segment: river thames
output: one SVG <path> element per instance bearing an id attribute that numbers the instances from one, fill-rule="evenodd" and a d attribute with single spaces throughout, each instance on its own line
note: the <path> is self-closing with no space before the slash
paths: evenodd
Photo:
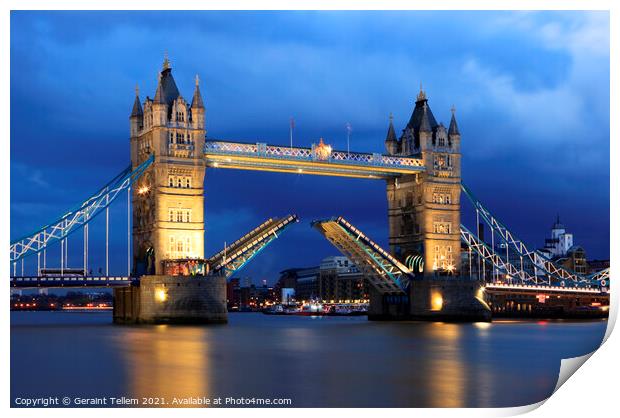
<path id="1" fill-rule="evenodd" d="M 596 349 L 604 337 L 607 321 L 503 321 L 467 324 L 412 322 L 372 322 L 363 317 L 283 317 L 249 313 L 229 314 L 229 325 L 207 326 L 120 326 L 112 324 L 111 312 L 11 312 L 11 402 L 14 407 L 16 398 L 63 397 L 78 398 L 119 397 L 164 399 L 168 407 L 173 398 L 233 398 L 289 399 L 291 407 L 499 407 L 524 405 L 540 401 L 551 394 L 556 384 L 561 359 L 583 355 Z"/>

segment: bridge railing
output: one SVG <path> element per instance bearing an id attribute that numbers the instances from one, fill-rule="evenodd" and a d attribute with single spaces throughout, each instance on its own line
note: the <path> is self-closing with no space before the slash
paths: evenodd
<path id="1" fill-rule="evenodd" d="M 385 155 L 378 153 L 366 153 L 339 151 L 334 151 L 329 148 L 329 152 L 319 151 L 319 147 L 314 145 L 310 148 L 291 147 L 276 145 L 268 145 L 265 143 L 246 143 L 223 141 L 205 141 L 204 154 L 234 155 L 254 157 L 263 157 L 288 160 L 327 162 L 333 162 L 368 166 L 404 168 L 423 167 L 423 161 L 417 158 L 403 157 Z"/>

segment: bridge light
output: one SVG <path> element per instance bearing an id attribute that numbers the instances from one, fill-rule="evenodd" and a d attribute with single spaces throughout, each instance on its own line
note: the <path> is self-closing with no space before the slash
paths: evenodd
<path id="1" fill-rule="evenodd" d="M 155 292 L 155 299 L 159 302 L 164 302 L 169 298 L 165 289 L 157 289 Z"/>
<path id="2" fill-rule="evenodd" d="M 145 185 L 138 189 L 138 193 L 139 195 L 143 195 L 149 191 L 149 187 Z"/>
<path id="3" fill-rule="evenodd" d="M 302 173 L 303 171 L 300 167 L 297 171 L 298 173 Z"/>
<path id="4" fill-rule="evenodd" d="M 432 291 L 431 294 L 431 310 L 434 311 L 441 311 L 443 306 L 443 299 L 441 293 L 438 291 Z"/>
<path id="5" fill-rule="evenodd" d="M 219 165 L 219 163 L 218 162 L 214 162 L 213 166 L 217 168 Z"/>

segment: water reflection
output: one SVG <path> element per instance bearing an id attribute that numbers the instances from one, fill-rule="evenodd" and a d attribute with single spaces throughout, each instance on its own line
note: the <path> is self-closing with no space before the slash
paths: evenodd
<path id="1" fill-rule="evenodd" d="M 429 373 L 424 380 L 428 382 L 430 399 L 429 398 L 429 407 L 465 407 L 466 371 L 467 365 L 462 358 L 459 350 L 454 349 L 460 345 L 461 332 L 462 328 L 459 324 L 433 323 L 428 329 L 428 337 L 433 341 L 434 353 L 428 357 L 429 361 Z"/>
<path id="2" fill-rule="evenodd" d="M 597 348 L 605 331 L 606 321 L 572 322 L 549 321 L 541 324 L 531 321 L 464 324 L 410 322 L 371 322 L 363 318 L 333 318 L 279 317 L 242 313 L 230 315 L 230 325 L 209 327 L 149 326 L 113 326 L 109 315 L 43 312 L 11 313 L 11 396 L 33 397 L 55 395 L 66 396 L 199 397 L 223 397 L 291 398 L 295 407 L 491 407 L 517 406 L 537 402 L 547 397 L 555 387 L 561 359 L 582 355 Z"/>
<path id="3" fill-rule="evenodd" d="M 147 397 L 163 397 L 170 401 L 174 398 L 200 397 L 207 396 L 211 393 L 211 383 L 212 367 L 211 356 L 207 342 L 208 335 L 213 329 L 206 327 L 174 327 L 165 325 L 134 327 L 122 329 L 116 343 L 118 350 L 122 352 L 128 379 L 127 385 L 131 396 L 138 398 Z"/>

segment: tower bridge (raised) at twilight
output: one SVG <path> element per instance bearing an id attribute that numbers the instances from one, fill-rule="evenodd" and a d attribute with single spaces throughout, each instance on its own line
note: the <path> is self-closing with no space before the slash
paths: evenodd
<path id="1" fill-rule="evenodd" d="M 518 239 L 461 181 L 461 136 L 453 109 L 448 128 L 436 121 L 423 90 L 419 91 L 410 120 L 397 138 L 391 117 L 385 142 L 386 154 L 334 150 L 321 140 L 309 148 L 207 139 L 205 109 L 197 78 L 191 103 L 181 97 L 166 58 L 154 97 L 141 101 L 137 92 L 130 118 L 130 165 L 85 201 L 32 234 L 11 242 L 10 259 L 12 267 L 11 286 L 22 288 L 51 287 L 115 287 L 114 320 L 120 322 L 226 322 L 225 280 L 244 266 L 299 219 L 294 214 L 268 220 L 207 259 L 204 254 L 204 181 L 209 168 L 252 170 L 360 178 L 385 181 L 388 204 L 389 248 L 382 248 L 342 216 L 312 222 L 313 227 L 354 263 L 371 285 L 370 318 L 381 319 L 421 318 L 428 319 L 489 320 L 492 314 L 504 314 L 516 307 L 532 310 L 532 303 L 546 303 L 550 295 L 570 305 L 609 305 L 609 269 L 585 276 L 564 268 Z M 111 275 L 109 269 L 109 241 L 110 205 L 126 196 L 128 249 L 126 275 Z M 96 276 L 89 273 L 90 223 L 100 214 L 105 216 L 105 272 Z M 69 239 L 81 232 L 82 269 L 68 267 Z M 461 223 L 461 200 L 463 196 L 470 202 L 478 222 L 473 232 Z M 60 260 L 51 260 L 46 252 L 54 246 L 60 247 Z M 35 275 L 24 274 L 25 261 L 37 265 Z M 485 228 L 491 232 L 491 243 L 486 242 L 480 233 Z M 51 270 L 50 263 L 59 264 Z"/>

